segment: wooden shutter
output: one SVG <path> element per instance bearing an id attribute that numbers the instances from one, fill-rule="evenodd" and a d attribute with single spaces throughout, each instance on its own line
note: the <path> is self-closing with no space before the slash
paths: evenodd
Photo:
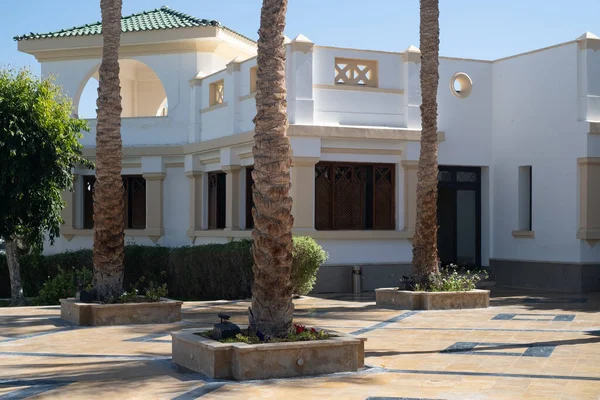
<path id="1" fill-rule="evenodd" d="M 315 228 L 318 230 L 329 230 L 333 229 L 333 196 L 332 173 L 332 166 L 326 164 L 320 163 L 315 166 Z"/>
<path id="2" fill-rule="evenodd" d="M 391 230 L 395 229 L 395 187 L 394 166 L 374 166 L 373 187 L 373 229 L 380 230 Z"/>
<path id="3" fill-rule="evenodd" d="M 245 205 L 246 215 L 246 229 L 254 229 L 254 222 L 252 214 L 252 210 L 254 206 L 254 202 L 252 194 L 252 188 L 254 183 L 252 175 L 253 167 L 247 167 L 246 170 L 246 201 Z"/>
<path id="4" fill-rule="evenodd" d="M 128 212 L 130 215 L 130 228 L 135 229 L 146 229 L 146 180 L 142 177 L 130 177 L 128 180 L 128 188 L 130 192 L 130 199 Z"/>
<path id="5" fill-rule="evenodd" d="M 334 229 L 351 230 L 364 229 L 364 215 L 363 211 L 364 203 L 364 172 L 362 166 L 340 165 L 333 166 L 334 192 L 333 212 L 334 218 Z"/>
<path id="6" fill-rule="evenodd" d="M 217 219 L 216 217 L 217 224 L 217 229 L 224 229 L 226 226 L 226 173 L 217 173 Z"/>
<path id="7" fill-rule="evenodd" d="M 217 184 L 218 180 L 217 173 L 213 172 L 208 174 L 208 229 L 217 229 L 217 204 L 218 200 L 217 195 Z"/>

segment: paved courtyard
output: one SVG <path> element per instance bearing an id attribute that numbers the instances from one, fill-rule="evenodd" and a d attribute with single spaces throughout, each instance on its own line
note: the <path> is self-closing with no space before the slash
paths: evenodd
<path id="1" fill-rule="evenodd" d="M 435 311 L 410 311 L 377 309 L 372 293 L 357 297 L 350 295 L 334 295 L 296 299 L 296 322 L 337 330 L 366 338 L 366 367 L 362 372 L 309 378 L 246 382 L 214 381 L 197 374 L 177 372 L 170 361 L 170 332 L 192 327 L 208 328 L 218 321 L 217 312 L 231 313 L 233 322 L 248 323 L 245 314 L 249 302 L 189 302 L 184 305 L 184 321 L 176 324 L 81 328 L 72 327 L 61 320 L 59 307 L 0 308 L 0 399 L 100 398 L 127 399 L 354 399 L 358 400 L 390 398 L 427 399 L 600 399 L 600 294 L 544 294 L 494 290 L 490 308 L 481 310 Z"/>

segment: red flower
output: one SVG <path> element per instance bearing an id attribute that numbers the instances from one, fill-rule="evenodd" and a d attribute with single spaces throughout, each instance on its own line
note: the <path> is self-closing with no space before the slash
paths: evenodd
<path id="1" fill-rule="evenodd" d="M 313 328 L 311 328 L 311 332 L 316 334 L 318 332 Z"/>

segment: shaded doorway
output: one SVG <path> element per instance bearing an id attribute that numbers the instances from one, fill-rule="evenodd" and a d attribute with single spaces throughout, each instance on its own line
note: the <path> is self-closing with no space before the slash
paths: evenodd
<path id="1" fill-rule="evenodd" d="M 438 252 L 442 265 L 455 264 L 469 266 L 481 266 L 481 170 L 477 167 L 456 167 L 440 166 L 438 176 L 438 205 L 437 215 L 439 228 L 438 233 Z"/>

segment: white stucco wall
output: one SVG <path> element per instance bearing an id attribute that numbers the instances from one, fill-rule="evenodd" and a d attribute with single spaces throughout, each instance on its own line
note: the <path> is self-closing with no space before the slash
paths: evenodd
<path id="1" fill-rule="evenodd" d="M 127 58 L 141 62 L 151 69 L 159 79 L 165 91 L 160 93 L 161 103 L 166 93 L 169 108 L 167 117 L 163 119 L 153 119 L 149 120 L 142 116 L 139 120 L 131 119 L 124 119 L 122 128 L 123 146 L 178 144 L 187 143 L 189 138 L 189 128 L 196 115 L 191 114 L 190 80 L 197 75 L 200 70 L 209 73 L 224 67 L 227 61 L 217 55 L 202 53 L 171 53 L 162 54 L 137 56 Z M 56 61 L 42 63 L 42 76 L 55 75 L 56 83 L 62 86 L 65 93 L 72 97 L 75 108 L 79 103 L 80 95 L 91 76 L 96 73 L 100 63 L 99 59 Z M 92 131 L 86 135 L 82 142 L 86 146 L 95 146 L 95 129 L 92 121 Z M 135 91 L 138 96 L 143 96 L 157 84 L 146 82 Z M 134 99 L 133 88 L 128 80 L 124 78 L 123 87 L 127 98 Z M 158 100 L 149 102 L 145 99 L 139 106 L 143 110 L 158 107 Z M 123 104 L 125 115 L 130 115 L 136 112 L 136 104 Z"/>
<path id="2" fill-rule="evenodd" d="M 355 125 L 378 126 L 401 127 L 406 126 L 403 107 L 404 99 L 402 94 L 342 90 L 332 89 L 315 89 L 314 94 L 314 123 L 320 125 Z M 313 78 L 314 85 L 335 85 L 335 58 L 342 58 L 377 61 L 378 69 L 378 89 L 404 90 L 403 65 L 401 54 L 320 47 L 314 47 Z"/>
<path id="3" fill-rule="evenodd" d="M 492 142 L 493 156 L 491 177 L 493 202 L 493 258 L 513 260 L 532 260 L 566 262 L 581 262 L 580 242 L 576 237 L 578 226 L 578 214 L 577 159 L 586 155 L 588 124 L 578 120 L 577 88 L 578 84 L 577 45 L 572 43 L 546 50 L 495 62 L 493 66 L 493 111 Z M 534 238 L 514 238 L 511 232 L 518 229 L 518 167 L 532 165 L 532 207 Z"/>
<path id="4" fill-rule="evenodd" d="M 578 227 L 577 157 L 600 156 L 600 136 L 588 135 L 590 121 L 600 120 L 600 80 L 600 52 L 589 49 L 582 51 L 574 41 L 568 44 L 492 62 L 441 57 L 440 62 L 440 81 L 438 93 L 438 128 L 446 134 L 439 148 L 439 165 L 482 167 L 481 263 L 487 265 L 489 259 L 576 262 L 600 261 L 600 246 L 591 247 L 575 237 Z M 312 51 L 292 51 L 292 44 L 287 45 L 287 64 L 288 113 L 291 124 L 374 126 L 419 129 L 419 63 L 403 61 L 402 54 L 315 46 Z M 254 97 L 250 97 L 250 68 L 256 65 L 256 58 L 250 59 L 227 71 L 226 66 L 230 61 L 209 53 L 150 54 L 132 58 L 145 64 L 158 76 L 168 99 L 168 117 L 123 118 L 122 123 L 123 146 L 163 146 L 210 140 L 252 130 L 256 109 Z M 316 157 L 322 160 L 356 162 L 387 162 L 396 164 L 396 184 L 397 230 L 404 230 L 404 174 L 399 161 L 419 159 L 418 142 L 398 142 L 358 141 L 292 137 L 292 144 L 295 157 Z M 324 240 L 318 240 L 330 254 L 329 264 L 365 263 L 408 263 L 411 259 L 411 243 L 405 239 Z M 156 243 L 170 246 L 191 244 L 186 232 L 189 226 L 189 182 L 182 167 L 166 168 L 167 176 L 164 182 L 164 236 Z M 378 61 L 378 91 L 341 90 L 323 85 L 334 85 L 335 57 Z M 87 81 L 100 64 L 98 59 L 43 62 L 42 73 L 57 75 L 57 81 L 76 102 Z M 533 172 L 533 238 L 513 238 L 512 231 L 518 229 L 518 167 L 531 164 Z M 457 72 L 467 73 L 473 82 L 470 96 L 458 99 L 450 89 L 450 78 Z M 321 147 L 377 149 L 401 150 L 401 155 L 321 153 Z M 70 241 L 60 239 L 47 253 L 91 246 L 91 236 L 76 236 Z M 210 83 L 225 80 L 225 106 L 210 109 Z M 135 88 L 124 79 L 123 90 L 150 99 L 146 94 L 158 91 L 155 81 Z M 87 147 L 95 147 L 95 121 L 90 121 L 91 130 L 81 142 Z M 227 237 L 197 237 L 195 244 L 227 242 Z M 220 162 L 201 166 L 206 171 L 218 170 L 229 163 L 222 156 Z M 157 108 L 156 99 L 137 106 L 138 110 Z M 213 150 L 217 155 L 236 153 L 228 148 Z M 148 238 L 134 237 L 135 243 L 152 244 Z M 128 112 L 134 112 L 136 105 L 127 103 Z M 252 161 L 236 159 L 236 163 L 245 165 Z M 243 222 L 245 211 L 242 207 L 240 214 Z M 189 82 L 197 76 L 206 78 Z"/>
<path id="5" fill-rule="evenodd" d="M 189 185 L 189 180 L 185 175 L 183 166 L 175 168 L 166 168 L 167 175 L 163 184 L 163 207 L 164 229 L 165 235 L 162 244 L 166 246 L 174 247 L 188 245 L 191 243 L 186 234 L 189 224 L 189 206 L 190 202 Z"/>
<path id="6" fill-rule="evenodd" d="M 440 165 L 475 166 L 490 166 L 492 156 L 492 63 L 443 58 L 440 62 L 440 76 L 438 94 L 438 130 L 445 132 L 445 141 L 439 144 L 439 157 L 438 161 Z M 460 98 L 454 95 L 450 88 L 450 81 L 454 74 L 460 72 L 466 73 L 471 78 L 473 85 L 470 95 L 465 98 Z"/>

